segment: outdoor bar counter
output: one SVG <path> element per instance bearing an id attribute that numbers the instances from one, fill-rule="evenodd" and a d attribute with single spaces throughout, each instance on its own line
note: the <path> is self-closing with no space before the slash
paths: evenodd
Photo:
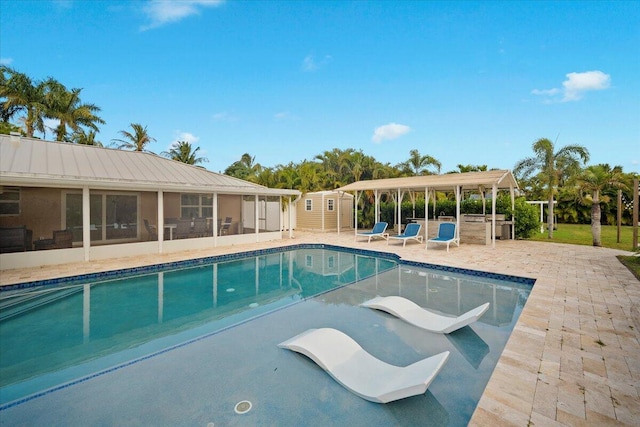
<path id="1" fill-rule="evenodd" d="M 466 214 L 462 216 L 460 223 L 460 239 L 461 243 L 486 245 L 490 245 L 492 241 L 492 219 L 491 215 L 474 214 Z M 505 221 L 505 215 L 496 214 L 496 239 L 511 239 L 511 233 L 512 221 Z M 446 222 L 454 222 L 457 220 L 452 216 L 439 216 L 437 220 L 429 220 L 428 229 L 429 238 L 436 237 L 439 229 L 439 224 Z M 424 237 L 425 233 L 425 222 L 424 218 L 406 218 L 410 222 L 420 223 L 422 227 L 421 232 Z"/>

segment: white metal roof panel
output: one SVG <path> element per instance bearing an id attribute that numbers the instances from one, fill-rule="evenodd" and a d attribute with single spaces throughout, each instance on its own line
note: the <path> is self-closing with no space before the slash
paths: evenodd
<path id="1" fill-rule="evenodd" d="M 136 152 L 67 143 L 55 142 L 29 138 L 0 135 L 0 177 L 5 185 L 10 184 L 79 187 L 86 185 L 92 187 L 137 190 L 198 191 L 230 193 L 280 195 L 299 195 L 299 190 L 273 189 L 161 157 L 151 153 Z"/>

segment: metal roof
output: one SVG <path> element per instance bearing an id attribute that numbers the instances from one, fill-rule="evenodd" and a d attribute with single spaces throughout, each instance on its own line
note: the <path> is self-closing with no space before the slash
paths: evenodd
<path id="1" fill-rule="evenodd" d="M 425 188 L 434 189 L 438 191 L 445 191 L 455 189 L 455 187 L 460 186 L 462 190 L 478 190 L 481 186 L 487 189 L 491 189 L 494 184 L 500 189 L 518 188 L 518 184 L 510 170 L 492 170 L 478 172 L 456 173 L 437 175 L 414 176 L 408 177 L 359 181 L 349 184 L 338 189 L 340 191 L 354 191 L 377 190 L 389 191 L 394 190 L 409 190 L 419 192 L 424 192 Z"/>
<path id="2" fill-rule="evenodd" d="M 0 180 L 3 185 L 12 185 L 79 188 L 87 185 L 92 188 L 140 191 L 216 192 L 234 194 L 285 195 L 300 195 L 299 190 L 281 189 L 273 189 L 229 176 L 212 172 L 202 168 L 167 159 L 151 153 L 129 151 L 68 143 L 56 142 L 16 136 L 0 135 Z"/>

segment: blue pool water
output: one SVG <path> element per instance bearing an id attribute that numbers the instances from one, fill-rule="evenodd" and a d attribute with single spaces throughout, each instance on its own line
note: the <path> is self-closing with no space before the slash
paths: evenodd
<path id="1" fill-rule="evenodd" d="M 298 425 L 310 416 L 311 424 L 383 422 L 397 424 L 466 425 L 531 290 L 532 281 L 474 272 L 463 272 L 415 263 L 403 263 L 393 256 L 308 244 L 289 251 L 278 249 L 249 256 L 241 255 L 145 269 L 134 272 L 133 276 L 90 281 L 79 278 L 0 292 L 0 417 L 26 423 L 53 420 L 62 400 L 66 405 L 60 420 L 105 422 L 105 417 L 117 423 L 146 424 L 182 424 L 187 420 L 219 425 L 236 424 Z M 307 329 L 328 326 L 345 331 L 377 358 L 402 366 L 445 350 L 451 351 L 449 362 L 424 395 L 385 405 L 372 404 L 350 394 L 307 358 L 275 347 L 280 342 Z M 488 301 L 492 306 L 480 321 L 451 335 L 438 335 L 417 329 L 386 314 L 360 307 L 360 303 L 376 295 L 401 295 L 437 312 L 457 315 Z M 240 416 L 228 409 L 248 396 L 255 406 L 250 413 Z M 131 406 L 115 404 L 126 397 L 141 404 Z M 132 377 L 144 384 L 144 391 L 130 386 Z M 104 403 L 113 401 L 119 418 L 113 419 L 114 408 Z M 78 401 L 77 413 L 68 403 Z M 366 411 L 355 417 L 352 410 Z"/>

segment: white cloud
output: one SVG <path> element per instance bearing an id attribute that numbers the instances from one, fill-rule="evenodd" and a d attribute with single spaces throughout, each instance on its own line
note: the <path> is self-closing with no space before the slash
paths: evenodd
<path id="1" fill-rule="evenodd" d="M 604 73 L 596 70 L 579 73 L 575 72 L 566 74 L 567 79 L 562 84 L 562 88 L 544 89 L 535 89 L 530 92 L 534 95 L 550 97 L 546 101 L 553 102 L 563 102 L 576 101 L 582 99 L 584 93 L 588 91 L 609 89 L 611 81 L 610 75 Z"/>
<path id="2" fill-rule="evenodd" d="M 273 115 L 276 120 L 282 121 L 283 120 L 292 119 L 293 117 L 290 112 L 286 111 L 282 111 L 284 112 L 279 112 Z"/>
<path id="3" fill-rule="evenodd" d="M 303 60 L 301 67 L 303 71 L 308 72 L 312 72 L 316 71 L 320 68 L 323 67 L 332 61 L 332 57 L 330 55 L 326 55 L 322 58 L 320 60 L 316 59 L 314 55 L 308 54 Z"/>
<path id="4" fill-rule="evenodd" d="M 409 132 L 412 129 L 408 126 L 394 123 L 390 123 L 385 125 L 377 127 L 374 131 L 374 133 L 372 137 L 372 141 L 376 143 L 380 143 L 385 140 L 391 140 L 396 139 L 401 136 Z"/>
<path id="5" fill-rule="evenodd" d="M 188 132 L 182 132 L 178 130 L 174 134 L 174 139 L 171 144 L 172 145 L 179 141 L 185 141 L 189 143 L 194 144 L 199 141 L 200 138 Z"/>
<path id="6" fill-rule="evenodd" d="M 150 20 L 149 24 L 141 27 L 141 31 L 159 27 L 165 24 L 170 23 L 177 22 L 189 16 L 199 14 L 202 7 L 213 7 L 222 4 L 224 0 L 150 0 L 143 8 L 144 12 Z"/>
<path id="7" fill-rule="evenodd" d="M 6 66 L 10 65 L 13 61 L 13 58 L 0 58 L 0 65 L 4 65 Z"/>
<path id="8" fill-rule="evenodd" d="M 214 113 L 212 117 L 214 121 L 221 122 L 234 122 L 238 120 L 239 119 L 235 116 L 225 111 L 217 113 Z"/>

